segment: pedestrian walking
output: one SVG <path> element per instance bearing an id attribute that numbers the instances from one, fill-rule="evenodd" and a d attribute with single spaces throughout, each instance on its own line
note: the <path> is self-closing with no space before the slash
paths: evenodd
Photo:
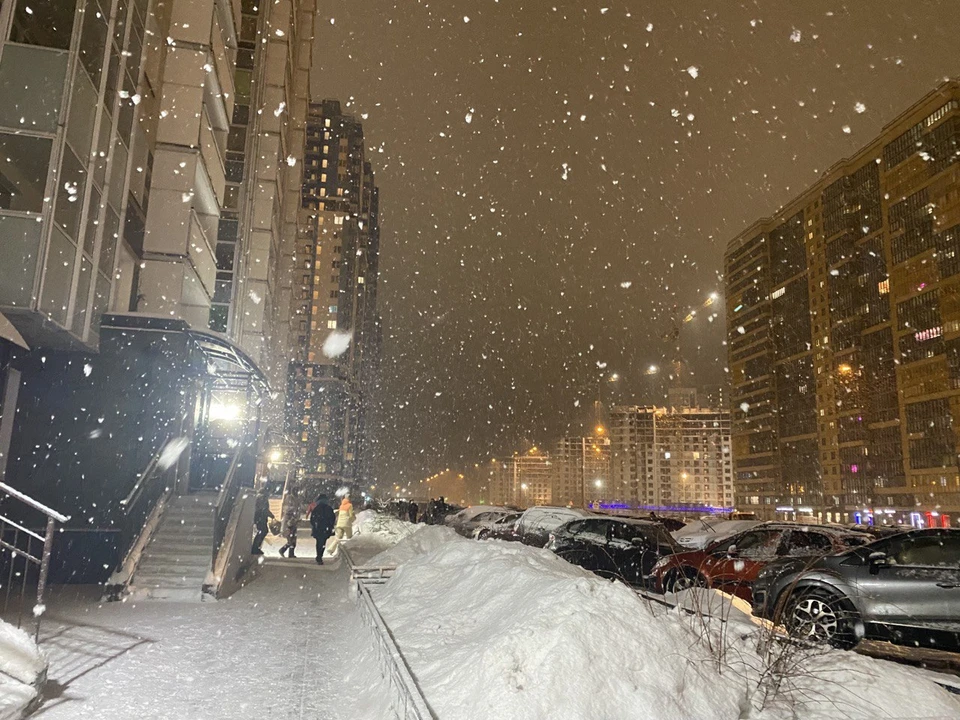
<path id="1" fill-rule="evenodd" d="M 333 509 L 328 503 L 328 497 L 324 494 L 320 494 L 312 506 L 309 515 L 312 536 L 316 539 L 316 563 L 323 566 L 323 555 L 326 542 L 333 533 L 336 522 L 336 517 Z"/>
<path id="2" fill-rule="evenodd" d="M 353 533 L 352 526 L 355 515 L 349 495 L 344 495 L 336 515 L 335 534 L 336 540 L 331 549 L 333 551 L 338 548 L 340 541 L 345 538 L 350 539 Z"/>
<path id="3" fill-rule="evenodd" d="M 283 523 L 282 532 L 286 540 L 286 544 L 279 551 L 281 556 L 285 556 L 291 558 L 296 558 L 295 551 L 297 543 L 297 533 L 301 512 L 299 497 L 295 490 L 288 495 L 286 506 L 283 513 Z M 289 555 L 284 555 L 289 549 Z"/>
<path id="4" fill-rule="evenodd" d="M 252 555 L 263 555 L 262 546 L 265 538 L 268 533 L 269 519 L 275 519 L 274 515 L 270 509 L 269 504 L 269 495 L 267 486 L 264 486 L 258 491 L 255 502 L 254 519 L 254 526 L 256 531 L 251 551 Z"/>
<path id="5" fill-rule="evenodd" d="M 418 506 L 415 502 L 411 501 L 408 506 L 408 518 L 410 523 L 416 523 L 417 521 Z"/>

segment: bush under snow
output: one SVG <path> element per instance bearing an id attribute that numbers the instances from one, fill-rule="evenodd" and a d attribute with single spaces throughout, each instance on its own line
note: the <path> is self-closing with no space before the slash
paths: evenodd
<path id="1" fill-rule="evenodd" d="M 46 677 L 47 661 L 29 634 L 5 622 L 0 621 L 0 720 L 11 718 L 19 718 L 24 709 L 36 698 L 38 690 Z"/>
<path id="2" fill-rule="evenodd" d="M 545 551 L 514 544 L 465 542 L 446 528 L 423 528 L 377 558 L 377 564 L 403 563 L 389 582 L 374 591 L 377 603 L 430 703 L 441 720 L 492 718 L 503 720 L 635 720 L 707 720 L 749 718 L 764 720 L 899 717 L 959 717 L 960 703 L 918 671 L 838 651 L 817 651 L 815 670 L 784 685 L 785 690 L 772 698 L 759 689 L 765 661 L 756 652 L 760 629 L 748 621 L 724 625 L 730 635 L 724 655 L 718 660 L 715 643 L 704 643 L 702 635 L 715 629 L 691 621 L 690 615 L 649 604 L 624 585 L 599 579 Z"/>

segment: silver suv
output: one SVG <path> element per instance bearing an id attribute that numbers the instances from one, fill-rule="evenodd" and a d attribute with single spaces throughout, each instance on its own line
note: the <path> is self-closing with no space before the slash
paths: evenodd
<path id="1" fill-rule="evenodd" d="M 784 560 L 770 564 L 761 571 L 754 583 L 752 601 L 754 614 L 784 625 L 796 637 L 850 649 L 862 638 L 884 640 L 902 644 L 913 644 L 960 652 L 960 529 L 924 529 L 894 535 L 842 553 L 806 560 Z"/>

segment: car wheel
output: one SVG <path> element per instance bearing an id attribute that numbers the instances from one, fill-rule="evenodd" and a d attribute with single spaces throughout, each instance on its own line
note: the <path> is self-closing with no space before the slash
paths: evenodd
<path id="1" fill-rule="evenodd" d="M 671 570 L 667 575 L 664 584 L 664 591 L 671 593 L 675 593 L 685 590 L 697 587 L 707 587 L 707 581 L 703 576 L 694 570 L 689 568 Z"/>
<path id="2" fill-rule="evenodd" d="M 847 600 L 838 594 L 819 588 L 811 588 L 798 591 L 787 598 L 782 615 L 783 622 L 792 637 L 818 644 L 827 644 L 840 649 L 851 649 L 859 642 L 855 630 L 858 620 L 858 614 Z"/>
<path id="3" fill-rule="evenodd" d="M 485 540 L 489 538 L 490 533 L 486 530 L 479 530 L 476 536 L 476 540 Z"/>

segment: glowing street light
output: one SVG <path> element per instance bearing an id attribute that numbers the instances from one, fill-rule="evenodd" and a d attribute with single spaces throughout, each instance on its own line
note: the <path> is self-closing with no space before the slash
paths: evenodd
<path id="1" fill-rule="evenodd" d="M 602 487 L 603 483 L 604 482 L 600 479 L 596 479 L 594 482 L 595 487 L 599 489 L 600 488 Z"/>
<path id="2" fill-rule="evenodd" d="M 645 375 L 655 375 L 659 373 L 659 369 L 658 366 L 651 364 L 645 371 Z"/>

